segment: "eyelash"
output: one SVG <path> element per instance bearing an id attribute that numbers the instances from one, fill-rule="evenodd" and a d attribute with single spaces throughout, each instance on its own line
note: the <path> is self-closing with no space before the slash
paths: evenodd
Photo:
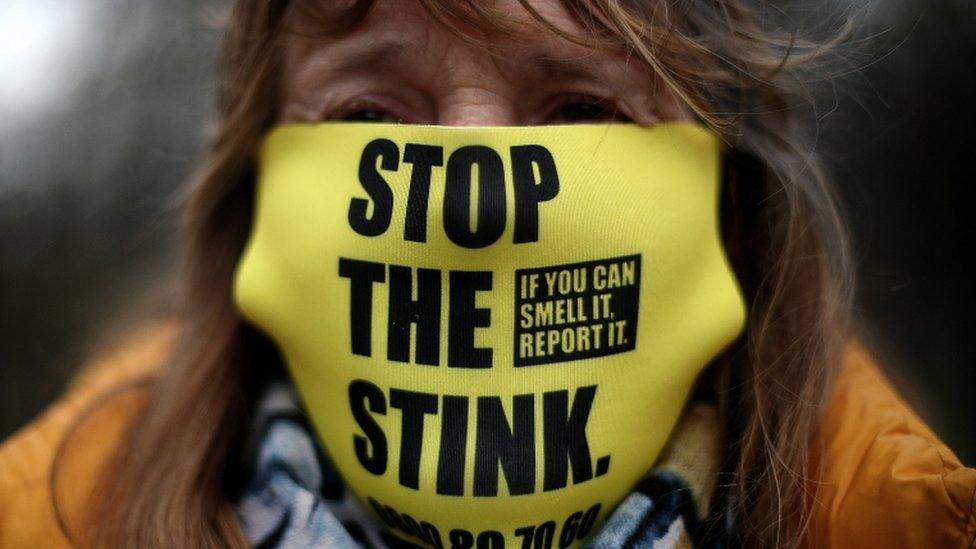
<path id="1" fill-rule="evenodd" d="M 583 94 L 574 94 L 560 98 L 556 103 L 556 107 L 548 114 L 547 120 L 572 123 L 577 122 L 608 121 L 630 121 L 629 117 L 621 113 L 616 101 L 609 99 L 596 97 Z"/>
<path id="2" fill-rule="evenodd" d="M 627 122 L 632 120 L 621 112 L 613 100 L 578 94 L 574 94 L 553 102 L 557 105 L 550 109 L 547 114 L 542 120 L 549 122 L 562 123 L 573 123 L 603 121 L 618 121 Z M 396 114 L 389 108 L 376 102 L 355 102 L 336 119 L 347 121 L 401 123 L 405 122 L 407 118 Z"/>
<path id="3" fill-rule="evenodd" d="M 343 110 L 343 113 L 336 117 L 337 119 L 347 121 L 376 122 L 386 122 L 403 123 L 406 119 L 400 115 L 393 114 L 393 109 L 374 101 L 357 100 L 352 102 L 348 107 Z M 378 118 L 374 117 L 378 113 Z"/>
<path id="4" fill-rule="evenodd" d="M 342 120 L 347 121 L 372 122 L 390 122 L 401 123 L 404 121 L 400 118 L 390 119 L 386 119 L 384 111 L 376 109 L 364 109 L 353 112 L 342 117 Z"/>

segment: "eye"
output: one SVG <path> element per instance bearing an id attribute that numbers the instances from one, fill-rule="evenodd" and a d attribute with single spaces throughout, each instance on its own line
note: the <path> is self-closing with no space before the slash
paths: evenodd
<path id="1" fill-rule="evenodd" d="M 346 121 L 365 122 L 388 122 L 401 123 L 402 119 L 380 109 L 361 109 L 342 116 L 342 120 Z"/>
<path id="2" fill-rule="evenodd" d="M 550 117 L 553 121 L 568 123 L 577 123 L 599 121 L 623 121 L 630 119 L 619 112 L 614 102 L 606 99 L 586 98 L 575 98 L 558 105 Z"/>
<path id="3" fill-rule="evenodd" d="M 353 122 L 388 123 L 403 123 L 405 119 L 404 113 L 410 112 L 409 108 L 394 99 L 381 95 L 365 95 L 352 98 L 337 108 L 332 115 L 326 117 L 332 119 Z"/>

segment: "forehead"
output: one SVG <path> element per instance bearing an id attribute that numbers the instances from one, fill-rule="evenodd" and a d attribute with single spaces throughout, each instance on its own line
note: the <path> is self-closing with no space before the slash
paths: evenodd
<path id="1" fill-rule="evenodd" d="M 370 32 L 390 27 L 424 29 L 442 19 L 448 22 L 454 29 L 470 36 L 488 39 L 504 37 L 482 32 L 488 25 L 466 25 L 462 14 L 475 15 L 479 13 L 486 19 L 494 23 L 510 24 L 523 27 L 525 31 L 523 38 L 532 36 L 543 27 L 534 15 L 539 16 L 560 29 L 575 34 L 581 33 L 582 29 L 569 13 L 561 0 L 527 0 L 524 5 L 518 0 L 479 0 L 475 2 L 460 0 L 367 0 L 368 9 L 364 18 L 350 30 L 351 33 Z M 289 24 L 293 28 L 313 34 L 319 31 L 328 31 L 329 22 L 346 14 L 359 11 L 360 1 L 352 0 L 337 2 L 330 0 L 295 0 L 293 14 L 297 14 Z M 311 18 L 301 17 L 309 14 L 324 16 Z"/>
<path id="2" fill-rule="evenodd" d="M 477 5 L 494 25 L 483 24 L 472 25 L 436 7 L 444 3 L 449 8 L 468 2 L 435 2 L 435 8 L 442 17 L 435 17 L 419 0 L 374 0 L 365 17 L 339 35 L 332 34 L 322 27 L 322 18 L 303 17 L 303 10 L 296 11 L 289 25 L 295 31 L 287 42 L 291 57 L 300 57 L 312 50 L 328 50 L 333 60 L 345 59 L 347 67 L 366 66 L 390 57 L 417 57 L 434 54 L 446 54 L 460 50 L 475 52 L 515 64 L 533 60 L 568 67 L 573 63 L 597 56 L 604 58 L 622 58 L 622 52 L 584 46 L 567 39 L 536 19 L 536 14 L 558 30 L 584 41 L 589 41 L 595 37 L 580 25 L 559 0 L 529 0 L 529 7 L 537 13 L 532 15 L 518 0 L 479 1 Z"/>

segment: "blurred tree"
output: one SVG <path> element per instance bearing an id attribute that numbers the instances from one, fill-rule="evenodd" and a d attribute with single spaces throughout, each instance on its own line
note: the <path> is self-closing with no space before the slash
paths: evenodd
<path id="1" fill-rule="evenodd" d="M 213 13 L 223 2 L 176 0 L 163 3 L 116 0 L 59 1 L 53 0 L 5 0 L 0 7 L 0 250 L 0 438 L 8 434 L 56 397 L 75 367 L 102 343 L 102 333 L 121 331 L 125 324 L 166 300 L 163 282 L 171 270 L 180 186 L 194 167 L 211 98 L 212 56 L 221 32 L 213 26 Z"/>

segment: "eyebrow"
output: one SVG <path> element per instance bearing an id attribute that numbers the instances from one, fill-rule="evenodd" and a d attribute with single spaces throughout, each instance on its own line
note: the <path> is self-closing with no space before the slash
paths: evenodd
<path id="1" fill-rule="evenodd" d="M 372 72 L 376 69 L 388 68 L 403 72 L 416 70 L 412 63 L 419 62 L 419 57 L 410 53 L 417 48 L 399 38 L 389 38 L 371 42 L 364 47 L 350 46 L 348 53 L 337 53 L 341 60 L 334 68 L 337 73 L 360 72 Z M 512 61 L 521 67 L 530 66 L 539 78 L 550 79 L 556 78 L 569 79 L 602 78 L 606 76 L 606 68 L 609 58 L 600 60 L 607 62 L 595 64 L 592 56 L 599 56 L 598 52 L 586 52 L 573 57 L 557 56 L 549 50 L 537 48 L 519 55 Z"/>
<path id="2" fill-rule="evenodd" d="M 526 56 L 526 61 L 546 77 L 560 76 L 569 79 L 595 78 L 603 75 L 605 71 L 595 69 L 593 61 L 586 61 L 583 56 L 559 58 L 540 51 L 535 51 Z M 607 64 L 601 63 L 599 68 L 604 68 Z M 595 51 L 592 55 L 596 55 Z"/>
<path id="3" fill-rule="evenodd" d="M 356 72 L 366 72 L 379 67 L 396 67 L 403 68 L 403 61 L 407 56 L 408 45 L 404 42 L 394 39 L 389 39 L 375 42 L 364 48 L 353 48 L 347 53 L 341 53 L 342 61 L 337 64 L 334 69 L 337 73 Z"/>

